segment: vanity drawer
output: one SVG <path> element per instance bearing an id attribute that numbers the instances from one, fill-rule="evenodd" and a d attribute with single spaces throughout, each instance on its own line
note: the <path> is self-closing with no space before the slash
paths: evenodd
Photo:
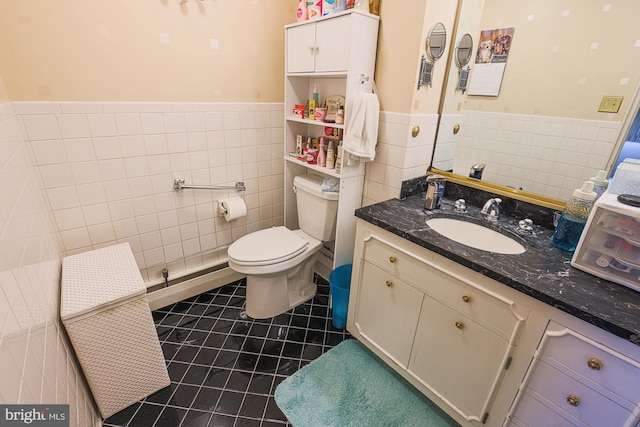
<path id="1" fill-rule="evenodd" d="M 468 317 L 513 343 L 517 340 L 518 333 L 529 314 L 529 310 L 519 306 L 513 301 L 508 298 L 476 285 L 469 284 L 464 278 L 459 277 L 453 272 L 449 272 L 425 264 L 423 271 L 424 277 L 428 277 L 429 288 L 426 293 L 460 313 Z"/>
<path id="2" fill-rule="evenodd" d="M 506 425 L 506 427 L 548 427 L 552 426 L 557 427 L 588 427 L 588 425 L 566 413 L 549 402 L 541 396 L 529 389 L 524 389 L 521 398 L 521 403 L 518 407 L 517 413 L 511 416 L 511 420 Z"/>
<path id="3" fill-rule="evenodd" d="M 597 426 L 628 426 L 635 425 L 636 420 L 632 413 L 633 405 L 626 408 L 620 405 L 626 402 L 616 402 L 588 387 L 584 384 L 541 360 L 537 360 L 534 369 L 527 387 L 533 392 L 545 398 L 552 404 L 564 412 L 588 425 Z"/>
<path id="4" fill-rule="evenodd" d="M 425 266 L 424 261 L 420 260 L 392 243 L 375 234 L 370 234 L 365 238 L 364 247 L 364 258 L 385 271 L 416 285 L 420 285 L 425 283 L 425 275 L 424 270 Z"/>
<path id="5" fill-rule="evenodd" d="M 572 371 L 592 381 L 635 404 L 640 403 L 640 362 L 633 360 L 578 333 L 555 322 L 551 321 L 540 347 L 539 354 L 542 359 L 548 358 L 568 368 Z"/>

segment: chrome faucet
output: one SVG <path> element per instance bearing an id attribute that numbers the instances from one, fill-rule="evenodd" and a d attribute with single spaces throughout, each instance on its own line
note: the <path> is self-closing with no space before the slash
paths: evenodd
<path id="1" fill-rule="evenodd" d="M 500 211 L 499 204 L 503 201 L 499 198 L 490 198 L 484 205 L 481 212 L 486 218 L 492 221 L 497 221 Z"/>

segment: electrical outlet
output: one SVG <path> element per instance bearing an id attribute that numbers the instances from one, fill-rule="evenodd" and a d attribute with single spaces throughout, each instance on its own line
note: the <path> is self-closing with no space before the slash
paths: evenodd
<path id="1" fill-rule="evenodd" d="M 604 96 L 599 107 L 598 112 L 605 112 L 618 113 L 623 97 L 618 97 Z"/>

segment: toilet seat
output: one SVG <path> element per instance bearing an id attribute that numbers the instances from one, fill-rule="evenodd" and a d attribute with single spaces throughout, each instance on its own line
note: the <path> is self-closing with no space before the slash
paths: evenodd
<path id="1" fill-rule="evenodd" d="M 310 242 L 284 226 L 279 226 L 257 231 L 249 234 L 239 239 L 228 248 L 228 256 L 232 261 L 238 265 L 247 266 L 261 266 L 275 264 L 283 262 L 295 257 L 306 250 Z"/>

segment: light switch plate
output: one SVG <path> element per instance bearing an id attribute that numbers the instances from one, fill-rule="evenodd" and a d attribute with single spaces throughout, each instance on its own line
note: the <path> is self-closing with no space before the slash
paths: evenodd
<path id="1" fill-rule="evenodd" d="M 620 107 L 623 97 L 604 96 L 599 107 L 598 112 L 607 112 L 616 113 L 619 111 Z"/>

